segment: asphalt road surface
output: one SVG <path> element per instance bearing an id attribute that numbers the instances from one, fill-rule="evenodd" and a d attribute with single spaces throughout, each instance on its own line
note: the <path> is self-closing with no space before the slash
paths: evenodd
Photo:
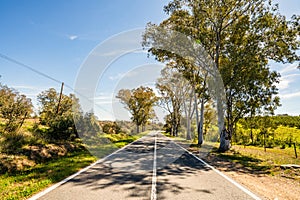
<path id="1" fill-rule="evenodd" d="M 238 200 L 259 199 L 259 198 L 221 173 L 194 156 L 183 148 L 157 131 L 151 133 L 91 166 L 78 174 L 59 184 L 31 198 L 31 200 L 35 199 L 46 200 L 90 200 L 102 200 L 141 199 L 162 200 L 166 199 L 177 200 L 198 200 L 203 199 L 208 200 L 212 199 L 221 200 Z"/>

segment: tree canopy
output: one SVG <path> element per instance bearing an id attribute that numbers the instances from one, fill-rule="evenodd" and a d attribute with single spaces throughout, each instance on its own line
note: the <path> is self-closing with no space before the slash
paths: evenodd
<path id="1" fill-rule="evenodd" d="M 226 128 L 228 137 L 221 137 L 220 150 L 224 151 L 228 149 L 231 136 L 234 131 L 234 125 L 241 117 L 253 114 L 273 114 L 274 109 L 279 105 L 279 99 L 276 95 L 277 91 L 276 85 L 279 81 L 280 74 L 270 70 L 269 61 L 274 60 L 275 62 L 288 63 L 300 60 L 300 56 L 296 54 L 300 46 L 299 35 L 299 25 L 300 17 L 295 15 L 289 20 L 284 16 L 279 13 L 278 5 L 274 5 L 271 0 L 173 0 L 163 8 L 169 17 L 158 25 L 152 24 L 148 24 L 144 37 L 144 46 L 150 46 L 149 52 L 155 56 L 157 60 L 164 62 L 178 62 L 174 67 L 183 67 L 183 71 L 191 71 L 196 66 L 201 67 L 201 63 L 191 62 L 187 59 L 173 52 L 153 47 L 160 42 L 155 35 L 157 29 L 168 29 L 179 32 L 192 39 L 203 47 L 212 61 L 214 65 L 220 72 L 224 85 L 226 95 L 226 99 L 225 103 L 226 107 Z M 202 78 L 196 79 L 203 82 L 203 75 L 199 74 Z"/>
<path id="2" fill-rule="evenodd" d="M 5 119 L 6 123 L 5 122 L 4 132 L 15 132 L 21 126 L 23 121 L 30 116 L 33 111 L 32 110 L 33 107 L 30 99 L 11 88 L 4 86 L 0 84 L 0 118 L 1 118 Z"/>
<path id="3" fill-rule="evenodd" d="M 131 90 L 127 89 L 121 89 L 116 97 L 120 99 L 121 103 L 123 103 L 132 116 L 132 121 L 136 124 L 137 128 L 137 132 L 139 132 L 139 128 L 141 125 L 145 126 L 149 119 L 153 118 L 155 115 L 153 108 L 154 105 L 157 101 L 158 100 L 155 94 L 151 88 L 141 86 L 141 87 L 134 89 Z"/>
<path id="4" fill-rule="evenodd" d="M 63 139 L 70 139 L 71 135 L 78 137 L 77 131 L 75 126 L 74 119 L 75 117 L 79 117 L 81 115 L 80 106 L 78 100 L 73 93 L 68 96 L 63 94 L 60 103 L 59 100 L 59 93 L 53 88 L 49 88 L 51 89 L 41 92 L 38 96 L 38 101 L 40 105 L 40 124 L 46 125 L 50 127 L 49 132 L 49 139 L 59 140 Z"/>

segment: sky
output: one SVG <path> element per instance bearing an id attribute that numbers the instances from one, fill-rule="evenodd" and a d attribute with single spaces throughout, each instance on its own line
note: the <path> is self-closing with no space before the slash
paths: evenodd
<path id="1" fill-rule="evenodd" d="M 148 58 L 146 52 L 141 49 L 130 49 L 130 53 L 118 52 L 123 47 L 119 43 L 135 40 L 135 31 L 143 30 L 148 22 L 159 24 L 166 16 L 163 11 L 163 6 L 167 4 L 168 0 L 113 0 L 109 1 L 101 0 L 43 0 L 39 1 L 33 0 L 24 1 L 12 0 L 1 0 L 0 5 L 0 54 L 5 55 L 29 67 L 33 68 L 54 79 L 54 81 L 23 67 L 8 61 L 0 57 L 0 82 L 16 89 L 31 98 L 34 104 L 37 105 L 36 95 L 51 87 L 60 90 L 60 82 L 64 82 L 66 86 L 63 92 L 68 93 L 73 92 L 72 88 L 84 88 L 86 83 L 91 82 L 93 90 L 84 95 L 100 119 L 111 119 L 120 115 L 129 117 L 127 113 L 114 97 L 120 88 L 133 88 L 141 84 L 153 86 L 162 66 L 152 58 Z M 271 68 L 282 73 L 281 82 L 278 86 L 282 105 L 275 113 L 300 115 L 300 70 L 296 70 L 296 64 L 290 64 L 284 65 L 271 63 Z M 289 17 L 294 13 L 300 15 L 300 0 L 276 0 L 279 4 L 281 13 Z M 98 64 L 98 69 L 92 68 L 85 74 L 91 60 Z M 115 58 L 108 62 L 107 58 Z M 104 69 L 102 63 L 107 62 Z M 102 52 L 101 56 L 95 56 Z"/>

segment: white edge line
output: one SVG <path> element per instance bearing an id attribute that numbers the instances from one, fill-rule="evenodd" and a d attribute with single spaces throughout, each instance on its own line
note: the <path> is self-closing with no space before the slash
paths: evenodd
<path id="1" fill-rule="evenodd" d="M 151 196 L 151 200 L 155 200 L 157 199 L 156 188 L 156 172 L 157 174 L 156 167 L 157 169 L 156 164 L 157 164 L 156 161 L 156 155 L 157 139 L 157 135 L 155 135 L 154 153 L 153 160 L 153 167 L 152 182 Z"/>
<path id="2" fill-rule="evenodd" d="M 217 169 L 207 163 L 189 151 L 183 147 L 172 140 L 171 141 L 175 144 L 187 152 L 192 156 L 201 162 L 206 166 L 210 168 L 218 174 L 237 187 L 250 196 L 254 199 L 257 200 L 261 200 L 261 198 L 260 198 L 256 195 L 243 186 L 227 176 Z"/>
<path id="3" fill-rule="evenodd" d="M 108 158 L 122 150 L 123 150 L 127 147 L 149 135 L 151 132 L 146 135 L 136 140 L 121 148 L 103 158 L 100 159 L 88 166 L 84 168 L 72 175 L 57 183 L 36 194 L 29 198 L 28 200 L 36 200 L 41 197 L 45 195 L 58 187 L 64 184 L 75 177 L 82 173 L 86 171 L 97 164 L 101 163 L 102 162 Z"/>

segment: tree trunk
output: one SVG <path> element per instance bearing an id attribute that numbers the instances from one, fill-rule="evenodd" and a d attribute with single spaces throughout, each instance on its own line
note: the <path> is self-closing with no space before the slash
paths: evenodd
<path id="1" fill-rule="evenodd" d="M 220 136 L 220 145 L 219 150 L 220 152 L 224 152 L 230 149 L 230 142 L 228 134 L 229 136 L 229 134 L 224 125 L 224 128 L 221 133 Z"/>
<path id="2" fill-rule="evenodd" d="M 189 140 L 191 139 L 191 126 L 190 119 L 188 114 L 186 114 L 186 124 L 187 130 L 186 139 Z"/>
<path id="3" fill-rule="evenodd" d="M 200 116 L 200 120 L 198 126 L 198 145 L 202 145 L 203 143 L 203 132 L 204 116 L 204 100 L 202 97 L 201 101 Z"/>
<path id="4" fill-rule="evenodd" d="M 223 105 L 220 97 L 217 94 L 217 102 L 218 120 L 218 125 L 220 133 L 220 143 L 219 150 L 220 152 L 224 152 L 230 149 L 230 141 L 228 135 L 228 131 L 226 129 L 224 119 Z"/>
<path id="5" fill-rule="evenodd" d="M 141 132 L 140 131 L 140 128 L 138 124 L 136 125 L 137 127 L 137 133 Z"/>
<path id="6" fill-rule="evenodd" d="M 253 135 L 253 129 L 251 125 L 250 132 L 251 143 L 253 146 L 254 142 Z"/>
<path id="7" fill-rule="evenodd" d="M 197 132 L 198 134 L 198 146 L 199 144 L 199 137 L 200 139 L 199 134 L 201 131 L 202 128 L 203 131 L 203 126 L 201 127 L 201 122 L 200 124 L 199 118 L 198 103 L 196 94 L 195 89 L 195 87 L 193 87 L 194 91 L 194 100 L 196 115 Z M 201 145 L 203 141 L 203 137 L 202 136 L 202 141 L 200 145 Z M 202 124 L 203 125 L 203 122 Z"/>

